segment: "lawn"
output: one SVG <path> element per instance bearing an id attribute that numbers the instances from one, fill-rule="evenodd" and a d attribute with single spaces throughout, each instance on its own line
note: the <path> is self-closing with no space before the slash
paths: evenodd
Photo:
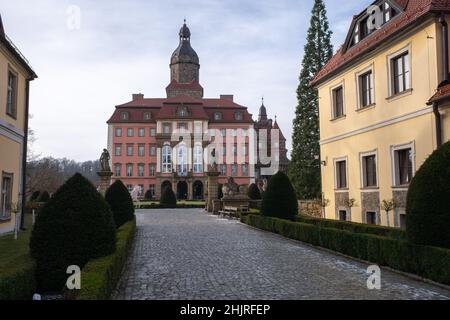
<path id="1" fill-rule="evenodd" d="M 25 225 L 27 230 L 19 233 L 18 240 L 14 240 L 14 234 L 8 234 L 0 237 L 0 276 L 2 272 L 2 269 L 6 269 L 13 266 L 18 266 L 22 265 L 31 261 L 31 257 L 29 255 L 29 241 L 31 233 L 32 228 L 31 215 L 25 215 Z"/>

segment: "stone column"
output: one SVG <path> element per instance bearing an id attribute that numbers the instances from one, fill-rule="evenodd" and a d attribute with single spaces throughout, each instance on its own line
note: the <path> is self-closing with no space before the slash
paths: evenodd
<path id="1" fill-rule="evenodd" d="M 100 178 L 99 192 L 104 196 L 107 190 L 111 184 L 111 178 L 113 174 L 112 172 L 108 171 L 101 171 L 97 173 Z"/>
<path id="2" fill-rule="evenodd" d="M 207 172 L 208 180 L 208 190 L 207 207 L 207 211 L 209 212 L 213 212 L 213 202 L 214 200 L 218 200 L 218 178 L 220 174 L 220 173 L 215 170 L 214 170 Z"/>

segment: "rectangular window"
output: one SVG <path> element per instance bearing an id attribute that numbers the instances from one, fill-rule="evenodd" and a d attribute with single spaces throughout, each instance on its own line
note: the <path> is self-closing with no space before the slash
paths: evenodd
<path id="1" fill-rule="evenodd" d="M 220 172 L 222 176 L 226 176 L 227 174 L 227 166 L 225 164 L 221 164 L 223 165 L 220 165 Z"/>
<path id="2" fill-rule="evenodd" d="M 149 176 L 154 177 L 156 174 L 156 165 L 152 164 L 150 164 L 149 167 Z"/>
<path id="3" fill-rule="evenodd" d="M 341 86 L 337 88 L 332 90 L 332 94 L 333 102 L 332 101 L 333 107 L 333 118 L 336 119 L 344 116 L 343 94 L 343 87 Z"/>
<path id="4" fill-rule="evenodd" d="M 183 133 L 187 132 L 187 124 L 185 123 L 179 123 L 178 128 L 179 128 L 179 132 Z"/>
<path id="5" fill-rule="evenodd" d="M 395 181 L 397 186 L 409 185 L 412 179 L 413 174 L 412 151 L 411 147 L 406 149 L 396 150 L 394 155 L 395 159 L 394 158 L 395 164 Z"/>
<path id="6" fill-rule="evenodd" d="M 11 215 L 12 205 L 12 200 L 13 178 L 13 174 L 3 173 L 2 175 L 0 199 L 0 220 L 2 220 L 9 219 Z"/>
<path id="7" fill-rule="evenodd" d="M 222 145 L 222 156 L 226 156 L 227 152 L 226 153 L 227 150 L 227 146 L 226 145 Z"/>
<path id="8" fill-rule="evenodd" d="M 115 132 L 115 136 L 118 137 L 122 137 L 122 128 L 116 128 Z"/>
<path id="9" fill-rule="evenodd" d="M 138 156 L 140 157 L 144 157 L 145 155 L 145 145 L 139 145 L 138 148 Z"/>
<path id="10" fill-rule="evenodd" d="M 374 94 L 373 75 L 372 71 L 368 71 L 370 72 L 364 73 L 365 74 L 359 76 L 360 103 L 360 107 L 363 108 L 372 105 L 374 102 Z"/>
<path id="11" fill-rule="evenodd" d="M 399 219 L 400 221 L 400 228 L 404 230 L 406 230 L 406 214 L 401 214 L 399 215 L 400 219 Z"/>
<path id="12" fill-rule="evenodd" d="M 362 163 L 363 183 L 363 187 L 376 187 L 377 185 L 377 176 L 376 155 L 368 155 L 370 156 L 366 156 L 362 157 Z"/>
<path id="13" fill-rule="evenodd" d="M 121 156 L 122 152 L 122 145 L 116 144 L 115 147 L 115 156 Z"/>
<path id="14" fill-rule="evenodd" d="M 9 71 L 8 73 L 7 90 L 7 98 L 6 113 L 10 116 L 14 118 L 18 117 L 17 116 L 17 77 L 13 72 Z"/>
<path id="15" fill-rule="evenodd" d="M 209 133 L 210 137 L 215 137 L 216 133 L 216 129 L 209 129 Z"/>
<path id="16" fill-rule="evenodd" d="M 241 168 L 242 172 L 242 176 L 248 176 L 248 165 L 246 164 L 242 164 Z"/>
<path id="17" fill-rule="evenodd" d="M 133 156 L 133 145 L 127 145 L 127 156 Z"/>
<path id="18" fill-rule="evenodd" d="M 127 188 L 130 193 L 131 193 L 133 189 L 133 185 L 129 184 L 127 184 Z"/>
<path id="19" fill-rule="evenodd" d="M 339 213 L 339 220 L 342 221 L 347 221 L 347 211 L 343 210 L 340 210 Z"/>
<path id="20" fill-rule="evenodd" d="M 396 57 L 391 60 L 392 94 L 397 94 L 401 93 L 410 89 L 410 65 L 409 52 L 406 52 Z"/>
<path id="21" fill-rule="evenodd" d="M 152 145 L 150 145 L 150 156 L 156 156 L 156 152 L 157 150 L 156 146 Z"/>
<path id="22" fill-rule="evenodd" d="M 138 175 L 139 177 L 143 177 L 144 175 L 144 164 L 138 164 Z"/>
<path id="23" fill-rule="evenodd" d="M 232 137 L 237 137 L 237 129 L 232 129 Z"/>
<path id="24" fill-rule="evenodd" d="M 133 137 L 134 135 L 134 130 L 132 128 L 128 128 L 127 131 L 127 136 L 129 137 Z"/>
<path id="25" fill-rule="evenodd" d="M 336 169 L 336 185 L 337 189 L 343 189 L 347 188 L 347 173 L 346 162 L 345 160 L 343 161 L 337 161 L 335 165 L 336 166 L 335 171 Z"/>
<path id="26" fill-rule="evenodd" d="M 156 195 L 155 191 L 156 189 L 155 185 L 149 185 L 149 191 L 151 199 L 154 199 L 155 197 L 155 193 Z"/>
<path id="27" fill-rule="evenodd" d="M 163 134 L 171 134 L 171 124 L 165 123 L 167 124 L 163 124 Z"/>
<path id="28" fill-rule="evenodd" d="M 226 129 L 222 128 L 224 129 L 220 129 L 220 130 L 222 137 L 226 137 Z"/>
<path id="29" fill-rule="evenodd" d="M 244 136 L 244 137 L 248 135 L 248 129 L 242 129 L 241 133 L 242 131 L 242 136 Z"/>
<path id="30" fill-rule="evenodd" d="M 201 134 L 202 132 L 202 124 L 200 123 L 195 123 L 195 127 L 194 131 L 195 130 L 194 132 L 197 134 Z"/>
<path id="31" fill-rule="evenodd" d="M 155 137 L 156 135 L 156 129 L 154 128 L 150 128 L 150 135 L 151 137 Z"/>
<path id="32" fill-rule="evenodd" d="M 126 176 L 128 177 L 132 177 L 133 175 L 133 164 L 127 164 L 126 169 Z"/>
<path id="33" fill-rule="evenodd" d="M 115 175 L 116 177 L 120 177 L 121 175 L 121 164 L 115 164 Z"/>
<path id="34" fill-rule="evenodd" d="M 237 156 L 237 149 L 238 149 L 236 144 L 234 144 L 233 147 L 233 156 Z"/>
<path id="35" fill-rule="evenodd" d="M 376 213 L 377 212 L 366 212 L 366 223 L 371 225 L 375 225 L 377 224 Z"/>
<path id="36" fill-rule="evenodd" d="M 237 176 L 238 171 L 238 167 L 237 164 L 232 164 L 231 168 L 232 172 L 232 176 Z"/>
<path id="37" fill-rule="evenodd" d="M 145 129 L 143 128 L 139 128 L 138 131 L 138 136 L 141 137 L 145 137 Z"/>
<path id="38" fill-rule="evenodd" d="M 248 154 L 248 146 L 249 145 L 245 144 L 243 145 L 242 146 L 242 156 L 247 156 Z"/>

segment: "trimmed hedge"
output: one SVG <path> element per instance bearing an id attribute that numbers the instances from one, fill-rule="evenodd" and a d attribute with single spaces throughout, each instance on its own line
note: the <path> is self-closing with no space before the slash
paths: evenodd
<path id="1" fill-rule="evenodd" d="M 282 172 L 279 172 L 271 177 L 268 183 L 266 191 L 264 193 L 261 206 L 261 215 L 286 219 L 295 219 L 295 217 L 298 213 L 298 201 L 293 187 L 287 175 Z"/>
<path id="2" fill-rule="evenodd" d="M 261 200 L 262 198 L 261 193 L 258 187 L 255 183 L 251 183 L 248 190 L 248 195 L 250 199 L 255 200 Z"/>
<path id="3" fill-rule="evenodd" d="M 160 204 L 169 208 L 175 208 L 177 204 L 177 201 L 176 196 L 172 189 L 168 187 L 163 190 L 160 200 Z"/>
<path id="4" fill-rule="evenodd" d="M 391 268 L 423 277 L 443 284 L 450 285 L 450 250 L 436 247 L 416 245 L 408 242 L 404 240 L 400 240 L 368 234 L 356 233 L 344 230 L 323 227 L 310 224 L 254 215 L 249 215 L 241 218 L 242 222 L 261 229 L 279 234 L 283 236 L 335 251 L 343 254 Z"/>
<path id="5" fill-rule="evenodd" d="M 105 199 L 110 206 L 113 216 L 116 228 L 120 228 L 124 224 L 134 219 L 134 205 L 130 193 L 126 187 L 121 180 L 116 180 L 107 190 L 105 194 Z"/>
<path id="6" fill-rule="evenodd" d="M 162 204 L 152 203 L 153 204 L 140 205 L 136 205 L 135 208 L 138 209 L 201 209 L 205 208 L 205 204 L 200 205 L 194 204 L 176 204 L 175 206 L 171 205 L 166 205 Z"/>
<path id="7" fill-rule="evenodd" d="M 424 245 L 436 246 L 450 249 L 450 143 L 449 141 L 431 154 L 415 174 L 412 180 L 408 191 L 406 208 L 407 216 L 406 225 L 407 229 L 408 239 L 415 244 Z"/>
<path id="8" fill-rule="evenodd" d="M 15 265 L 11 268 L 4 268 L 0 269 L 0 300 L 30 300 L 36 291 L 37 284 L 35 278 L 35 265 L 34 261 L 31 257 L 27 257 L 25 261 L 21 261 L 20 266 Z"/>
<path id="9" fill-rule="evenodd" d="M 400 240 L 406 240 L 407 236 L 406 231 L 399 229 L 380 226 L 363 224 L 351 222 L 340 221 L 327 219 L 317 218 L 309 216 L 304 215 L 300 215 L 295 219 L 299 222 L 310 224 L 312 224 L 319 227 L 330 228 L 349 231 L 355 233 L 359 233 L 376 235 Z"/>
<path id="10" fill-rule="evenodd" d="M 118 229 L 116 251 L 111 255 L 88 262 L 82 270 L 81 275 L 81 290 L 77 293 L 76 298 L 78 300 L 106 300 L 110 298 L 112 293 L 116 287 L 121 275 L 124 266 L 127 260 L 128 254 L 132 245 L 136 228 L 136 219 L 134 219 Z M 70 295 L 67 291 L 66 295 Z"/>

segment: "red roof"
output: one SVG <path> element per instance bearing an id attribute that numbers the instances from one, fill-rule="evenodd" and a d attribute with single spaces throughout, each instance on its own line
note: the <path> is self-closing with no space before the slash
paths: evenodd
<path id="1" fill-rule="evenodd" d="M 180 95 L 172 98 L 149 99 L 143 98 L 134 100 L 124 104 L 116 106 L 116 110 L 107 123 L 132 123 L 153 122 L 164 119 L 178 119 L 177 113 L 179 106 L 184 106 L 188 108 L 188 115 L 185 119 L 195 119 L 208 120 L 213 123 L 253 123 L 252 115 L 248 111 L 246 107 L 237 104 L 229 99 L 197 99 L 187 95 Z M 121 120 L 121 114 L 124 111 L 130 112 L 127 120 Z M 214 116 L 215 112 L 221 112 L 222 116 L 222 120 L 214 120 Z M 235 113 L 238 111 L 242 113 L 242 120 L 235 120 Z M 151 113 L 151 120 L 144 120 L 144 115 L 147 111 Z"/>
<path id="2" fill-rule="evenodd" d="M 433 97 L 432 96 L 428 103 L 431 104 L 435 102 L 438 102 L 442 100 L 450 98 L 450 84 L 447 84 L 437 89 L 437 91 Z"/>
<path id="3" fill-rule="evenodd" d="M 326 80 L 340 70 L 350 64 L 353 60 L 366 54 L 377 48 L 385 40 L 403 31 L 409 27 L 417 24 L 419 20 L 425 17 L 430 13 L 450 12 L 450 0 L 390 0 L 403 9 L 403 12 L 384 25 L 381 29 L 374 32 L 352 47 L 345 51 L 342 46 L 324 67 L 320 70 L 311 83 L 314 86 Z M 359 17 L 355 16 L 354 20 Z"/>

